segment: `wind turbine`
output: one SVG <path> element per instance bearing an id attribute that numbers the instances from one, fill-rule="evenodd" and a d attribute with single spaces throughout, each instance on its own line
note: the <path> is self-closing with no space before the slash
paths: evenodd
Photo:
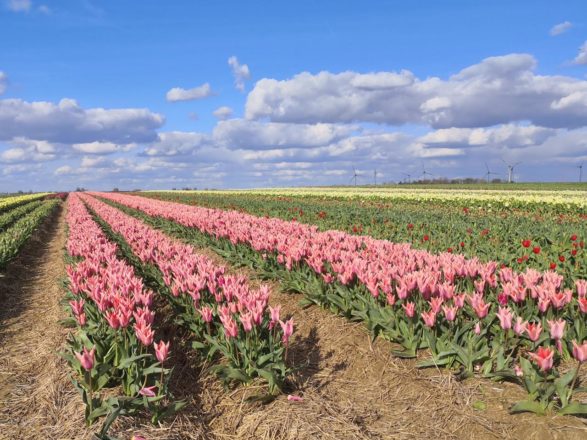
<path id="1" fill-rule="evenodd" d="M 374 184 L 376 187 L 377 183 L 377 171 L 375 168 L 374 173 Z"/>
<path id="2" fill-rule="evenodd" d="M 582 163 L 576 167 L 579 169 L 579 183 L 583 182 L 582 181 L 582 173 L 583 163 Z"/>
<path id="3" fill-rule="evenodd" d="M 490 179 L 490 175 L 499 175 L 498 173 L 492 172 L 490 170 L 488 166 L 487 162 L 485 162 L 485 166 L 487 171 L 485 175 L 487 183 L 489 184 Z"/>
<path id="4" fill-rule="evenodd" d="M 353 175 L 350 180 L 353 181 L 354 179 L 354 186 L 357 186 L 357 177 L 360 175 L 356 172 L 358 171 L 353 167 Z"/>
<path id="5" fill-rule="evenodd" d="M 433 174 L 430 173 L 425 169 L 424 162 L 422 162 L 422 173 L 420 177 L 426 179 L 426 177 L 427 175 L 431 177 L 433 177 Z"/>
<path id="6" fill-rule="evenodd" d="M 407 182 L 410 183 L 411 183 L 411 175 L 407 173 L 402 173 L 403 175 L 407 177 Z M 406 180 L 405 178 L 404 181 Z"/>
<path id="7" fill-rule="evenodd" d="M 513 174 L 514 168 L 520 164 L 521 164 L 521 162 L 517 162 L 513 164 L 510 164 L 506 162 L 502 158 L 502 160 L 506 165 L 508 169 L 508 183 L 513 183 Z"/>

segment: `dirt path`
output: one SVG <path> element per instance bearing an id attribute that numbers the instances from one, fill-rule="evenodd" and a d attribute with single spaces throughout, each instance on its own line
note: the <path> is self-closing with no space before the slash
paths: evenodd
<path id="1" fill-rule="evenodd" d="M 88 435 L 84 428 L 83 412 L 80 408 L 80 400 L 68 379 L 66 363 L 57 355 L 67 332 L 57 322 L 65 316 L 59 302 L 63 294 L 60 281 L 66 275 L 63 255 L 66 237 L 64 208 L 60 207 L 34 234 L 0 279 L 0 439 L 67 439 L 82 438 Z"/>

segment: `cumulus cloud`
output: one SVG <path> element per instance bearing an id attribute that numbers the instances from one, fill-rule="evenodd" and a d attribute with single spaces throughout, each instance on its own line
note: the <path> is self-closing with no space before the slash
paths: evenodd
<path id="1" fill-rule="evenodd" d="M 0 71 L 0 95 L 4 93 L 7 87 L 7 80 L 8 80 L 7 76 L 4 72 Z"/>
<path id="2" fill-rule="evenodd" d="M 557 24 L 550 29 L 549 34 L 552 36 L 557 36 L 569 30 L 573 27 L 572 23 L 568 21 L 564 21 L 564 22 Z"/>
<path id="3" fill-rule="evenodd" d="M 156 130 L 162 126 L 164 122 L 163 116 L 152 112 L 146 109 L 112 109 L 96 108 L 84 109 L 73 99 L 62 99 L 58 104 L 43 101 L 29 102 L 19 99 L 0 100 L 0 140 L 7 140 L 20 136 L 46 140 L 50 142 L 73 143 L 100 142 L 110 142 L 124 144 L 135 142 L 148 142 L 157 138 Z"/>
<path id="4" fill-rule="evenodd" d="M 536 60 L 529 54 L 512 54 L 504 56 L 491 57 L 464 69 L 445 80 L 433 77 L 421 81 L 408 71 L 361 74 L 354 72 L 331 73 L 321 72 L 315 75 L 305 72 L 287 80 L 261 79 L 247 97 L 245 112 L 246 119 L 269 118 L 273 122 L 320 123 L 372 122 L 399 125 L 408 123 L 429 125 L 434 128 L 465 127 L 483 127 L 525 121 L 545 127 L 576 127 L 587 125 L 587 102 L 564 108 L 557 108 L 555 103 L 575 93 L 587 91 L 587 81 L 563 76 L 543 76 L 535 74 Z M 578 56 L 577 62 L 583 61 L 583 56 Z"/>
<path id="5" fill-rule="evenodd" d="M 28 12 L 31 10 L 32 4 L 31 0 L 7 0 L 5 3 L 7 9 L 14 12 Z"/>
<path id="6" fill-rule="evenodd" d="M 194 100 L 198 100 L 206 98 L 213 94 L 212 89 L 209 83 L 205 83 L 200 86 L 189 89 L 185 89 L 178 87 L 173 88 L 168 91 L 166 95 L 166 100 L 170 102 L 187 101 Z"/>
<path id="7" fill-rule="evenodd" d="M 136 144 L 131 144 L 121 145 L 110 142 L 105 142 L 93 141 L 95 142 L 79 143 L 73 144 L 72 147 L 75 150 L 88 154 L 93 154 L 100 155 L 109 154 L 121 151 L 128 151 L 133 148 Z"/>
<path id="8" fill-rule="evenodd" d="M 579 52 L 575 58 L 574 61 L 575 64 L 583 65 L 587 65 L 587 42 L 586 40 L 580 48 L 579 47 Z"/>
<path id="9" fill-rule="evenodd" d="M 248 65 L 244 64 L 240 64 L 236 56 L 232 56 L 228 59 L 228 63 L 234 76 L 235 86 L 240 92 L 244 91 L 244 84 L 246 80 L 250 79 L 250 73 Z"/>
<path id="10" fill-rule="evenodd" d="M 418 139 L 418 141 L 426 145 L 435 147 L 442 146 L 465 147 L 475 147 L 493 145 L 506 146 L 510 148 L 516 148 L 539 144 L 541 144 L 548 138 L 556 134 L 556 130 L 542 127 L 532 126 L 519 126 L 510 124 L 500 126 L 487 128 L 457 128 L 441 129 L 430 132 Z"/>
<path id="11" fill-rule="evenodd" d="M 10 143 L 10 148 L 6 149 L 0 153 L 0 162 L 5 163 L 13 163 L 36 162 L 52 160 L 56 158 L 57 148 L 52 144 L 43 140 L 34 140 L 20 137 L 13 139 Z"/>
<path id="12" fill-rule="evenodd" d="M 223 106 L 218 108 L 213 112 L 213 114 L 216 118 L 220 120 L 224 120 L 229 119 L 233 114 L 233 109 L 227 106 Z"/>
<path id="13" fill-rule="evenodd" d="M 177 131 L 173 132 L 165 132 L 159 133 L 157 141 L 152 143 L 145 149 L 144 153 L 148 156 L 172 156 L 190 154 L 194 152 L 202 147 L 211 143 L 210 135 L 196 132 L 184 132 Z"/>
<path id="14" fill-rule="evenodd" d="M 328 124 L 304 124 L 268 123 L 238 119 L 219 122 L 214 129 L 213 134 L 214 141 L 231 149 L 267 149 L 290 148 L 312 148 L 331 144 L 347 137 L 356 127 Z"/>

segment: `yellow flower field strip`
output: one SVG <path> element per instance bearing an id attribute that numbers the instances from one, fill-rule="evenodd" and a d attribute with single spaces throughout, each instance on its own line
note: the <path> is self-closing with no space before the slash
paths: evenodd
<path id="1" fill-rule="evenodd" d="M 478 203 L 490 206 L 492 202 L 502 206 L 517 205 L 528 205 L 545 204 L 565 207 L 570 209 L 574 207 L 587 208 L 587 191 L 572 190 L 551 191 L 545 190 L 541 191 L 525 190 L 521 191 L 513 190 L 464 190 L 384 188 L 378 189 L 360 188 L 275 188 L 273 189 L 229 190 L 217 190 L 212 192 L 219 194 L 248 194 L 255 195 L 306 196 L 358 198 L 370 199 L 374 198 L 404 200 L 431 201 L 452 201 Z M 175 191 L 181 193 L 204 193 L 210 191 Z"/>

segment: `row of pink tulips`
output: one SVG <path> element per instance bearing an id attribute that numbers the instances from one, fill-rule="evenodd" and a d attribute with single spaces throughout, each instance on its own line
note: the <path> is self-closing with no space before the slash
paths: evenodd
<path id="1" fill-rule="evenodd" d="M 262 286 L 258 289 L 252 289 L 244 277 L 225 274 L 225 268 L 216 264 L 190 246 L 177 241 L 110 206 L 90 196 L 82 195 L 82 199 L 114 232 L 122 237 L 143 264 L 156 267 L 161 273 L 161 291 L 167 292 L 168 298 L 177 311 L 178 317 L 194 334 L 198 342 L 193 345 L 212 355 L 220 351 L 226 362 L 216 367 L 217 372 L 228 382 L 233 380 L 247 382 L 259 376 L 268 382 L 271 391 L 278 390 L 288 372 L 284 360 L 293 328 L 293 319 L 281 320 L 279 306 L 269 307 L 269 291 L 267 286 Z"/>
<path id="2" fill-rule="evenodd" d="M 69 351 L 63 354 L 78 374 L 75 380 L 86 405 L 86 418 L 89 424 L 99 417 L 114 413 L 132 413 L 143 407 L 150 409 L 155 419 L 166 409 L 162 404 L 167 392 L 166 385 L 169 370 L 162 367 L 169 355 L 170 343 L 162 341 L 155 342 L 153 292 L 144 287 L 142 279 L 135 275 L 133 268 L 117 257 L 117 246 L 109 240 L 95 222 L 77 194 L 70 194 L 67 205 L 67 217 L 68 233 L 67 250 L 73 261 L 67 268 L 69 307 L 76 324 L 76 331 L 69 336 Z M 126 397 L 122 398 L 110 397 L 104 399 L 102 389 L 121 386 Z M 108 425 L 115 419 L 109 416 Z"/>
<path id="3" fill-rule="evenodd" d="M 409 245 L 351 235 L 338 231 L 321 232 L 313 226 L 270 218 L 263 218 L 237 212 L 203 208 L 121 194 L 98 194 L 100 196 L 155 217 L 160 217 L 198 230 L 207 235 L 228 241 L 234 245 L 245 245 L 266 259 L 272 259 L 292 272 L 309 269 L 322 279 L 329 293 L 315 301 L 335 308 L 347 316 L 366 321 L 374 333 L 380 333 L 403 345 L 408 355 L 413 354 L 420 348 L 431 348 L 434 365 L 463 366 L 467 372 L 482 371 L 486 374 L 521 380 L 528 390 L 530 404 L 518 406 L 520 410 L 544 411 L 564 407 L 568 413 L 583 413 L 587 406 L 570 402 L 580 366 L 587 354 L 585 317 L 587 313 L 587 281 L 566 279 L 552 271 L 540 272 L 530 269 L 520 273 L 492 262 L 485 263 L 450 253 L 432 254 L 426 251 L 412 249 Z M 579 366 L 567 374 L 560 374 L 557 365 L 574 356 Z"/>

